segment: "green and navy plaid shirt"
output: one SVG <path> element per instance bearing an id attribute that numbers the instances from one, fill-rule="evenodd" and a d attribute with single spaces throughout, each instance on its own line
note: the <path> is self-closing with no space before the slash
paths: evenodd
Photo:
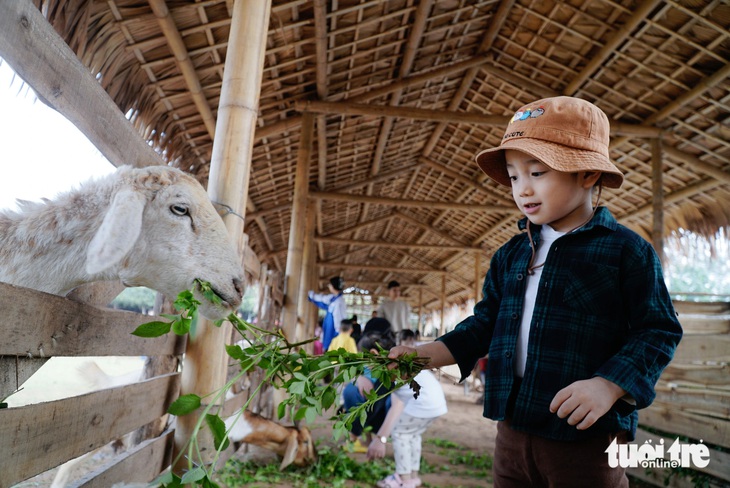
<path id="1" fill-rule="evenodd" d="M 633 441 L 638 419 L 636 410 L 648 406 L 655 396 L 654 385 L 669 362 L 683 333 L 664 282 L 659 260 L 650 244 L 637 234 L 618 223 L 606 208 L 600 207 L 589 223 L 577 231 L 560 237 L 552 245 L 543 268 L 530 329 L 526 368 L 510 419 L 513 429 L 556 440 L 575 440 L 607 432 L 614 433 L 625 430 Z M 439 338 L 450 350 L 461 370 L 462 379 L 469 375 L 478 359 L 489 353 L 486 376 L 484 416 L 496 420 L 505 419 L 507 401 L 515 380 L 513 363 L 525 296 L 526 272 L 531 256 L 527 233 L 520 233 L 500 248 L 493 258 L 483 286 L 483 299 L 476 304 L 473 315 L 458 324 L 454 330 Z M 548 410 L 555 393 L 574 382 L 600 375 L 620 386 L 637 402 L 635 406 L 621 400 L 589 429 L 581 432 Z M 539 243 L 540 226 L 534 226 L 533 238 Z M 522 219 L 519 227 L 524 230 L 527 219 Z"/>

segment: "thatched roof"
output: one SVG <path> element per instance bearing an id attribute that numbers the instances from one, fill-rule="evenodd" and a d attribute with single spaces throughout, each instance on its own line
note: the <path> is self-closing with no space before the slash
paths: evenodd
<path id="1" fill-rule="evenodd" d="M 730 222 L 730 4 L 721 0 L 574 1 L 352 0 L 273 0 L 249 195 L 259 219 L 247 218 L 246 231 L 259 258 L 282 270 L 285 265 L 302 109 L 320 112 L 310 173 L 310 190 L 318 192 L 319 257 L 321 278 L 341 272 L 348 283 L 370 288 L 391 278 L 425 286 L 427 301 L 439 299 L 443 271 L 447 271 L 447 300 L 459 302 L 473 293 L 475 253 L 461 248 L 481 247 L 483 273 L 490 255 L 515 232 L 516 214 L 499 208 L 512 206 L 509 192 L 486 179 L 473 162 L 476 151 L 499 144 L 506 118 L 522 105 L 541 97 L 563 94 L 581 97 L 600 105 L 614 125 L 611 156 L 627 176 L 621 191 L 603 191 L 603 201 L 622 222 L 648 237 L 652 227 L 652 141 L 661 132 L 663 152 L 663 190 L 667 231 L 680 226 L 709 233 Z M 207 110 L 216 115 L 230 24 L 230 0 L 166 1 L 170 17 L 194 68 L 195 80 L 185 76 L 149 0 L 43 0 L 43 13 L 144 135 L 176 165 L 206 180 L 214 134 L 205 122 Z M 425 204 L 380 203 L 367 197 L 460 203 L 460 208 Z M 374 115 L 372 106 L 428 110 L 390 117 Z M 490 124 L 457 119 L 460 114 L 498 116 Z M 200 83 L 206 104 L 194 103 L 190 83 Z M 385 247 L 383 243 L 410 244 L 411 248 Z M 332 193 L 358 195 L 342 200 Z M 367 115 L 341 115 L 346 109 Z M 304 101 L 338 103 L 304 105 Z"/>

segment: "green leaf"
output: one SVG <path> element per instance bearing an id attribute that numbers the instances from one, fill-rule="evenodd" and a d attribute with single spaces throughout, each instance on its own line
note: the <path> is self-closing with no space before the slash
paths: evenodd
<path id="1" fill-rule="evenodd" d="M 201 397 L 195 394 L 187 394 L 180 397 L 172 403 L 168 409 L 168 413 L 178 416 L 189 414 L 199 408 L 201 404 Z"/>
<path id="2" fill-rule="evenodd" d="M 182 485 L 194 483 L 201 480 L 208 475 L 202 467 L 197 467 L 192 470 L 185 473 L 181 480 Z"/>
<path id="3" fill-rule="evenodd" d="M 284 417 L 286 413 L 286 410 L 287 404 L 282 402 L 278 405 L 277 409 L 277 413 L 278 419 L 280 419 Z"/>
<path id="4" fill-rule="evenodd" d="M 192 321 L 191 319 L 184 317 L 180 317 L 172 323 L 172 329 L 175 334 L 181 336 L 187 334 L 190 330 L 190 328 Z"/>
<path id="5" fill-rule="evenodd" d="M 312 425 L 316 419 L 317 415 L 317 412 L 315 408 L 311 407 L 309 407 L 308 409 L 307 407 L 305 414 L 306 420 L 308 425 Z"/>
<path id="6" fill-rule="evenodd" d="M 131 334 L 139 337 L 148 338 L 158 337 L 166 334 L 170 332 L 171 326 L 173 324 L 159 321 L 154 321 L 148 323 L 142 324 L 135 329 Z"/>
<path id="7" fill-rule="evenodd" d="M 304 418 L 306 413 L 307 408 L 306 407 L 304 408 L 299 408 L 296 413 L 293 419 L 295 422 L 300 420 Z"/>
<path id="8" fill-rule="evenodd" d="M 213 434 L 215 448 L 220 451 L 224 450 L 230 445 L 229 440 L 226 434 L 226 427 L 224 421 L 217 415 L 207 414 L 205 419 L 208 426 Z"/>
<path id="9" fill-rule="evenodd" d="M 238 360 L 243 360 L 249 357 L 243 352 L 242 348 L 238 345 L 226 345 L 225 347 L 228 355 L 232 358 Z"/>
<path id="10" fill-rule="evenodd" d="M 293 382 L 287 389 L 289 393 L 297 395 L 303 395 L 305 392 L 306 386 L 306 382 L 298 381 L 300 382 Z"/>
<path id="11" fill-rule="evenodd" d="M 330 408 L 336 399 L 337 396 L 335 388 L 329 387 L 323 392 L 321 403 L 323 409 L 326 410 Z"/>

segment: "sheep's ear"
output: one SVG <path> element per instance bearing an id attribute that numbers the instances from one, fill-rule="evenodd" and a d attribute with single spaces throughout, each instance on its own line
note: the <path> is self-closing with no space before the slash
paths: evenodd
<path id="1" fill-rule="evenodd" d="M 292 431 L 287 439 L 286 443 L 287 443 L 285 452 L 280 466 L 280 470 L 283 470 L 295 460 L 298 452 L 298 437 L 296 431 Z"/>
<path id="2" fill-rule="evenodd" d="M 87 252 L 86 271 L 90 274 L 97 274 L 118 263 L 133 247 L 141 232 L 143 211 L 146 203 L 145 195 L 131 189 L 122 189 L 115 196 L 107 212 L 99 229 L 90 244 Z"/>

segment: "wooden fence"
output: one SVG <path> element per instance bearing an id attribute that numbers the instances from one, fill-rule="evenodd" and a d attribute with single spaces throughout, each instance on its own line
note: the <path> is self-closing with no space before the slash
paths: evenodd
<path id="1" fill-rule="evenodd" d="M 10 487 L 139 429 L 164 420 L 168 406 L 179 396 L 180 380 L 176 359 L 184 352 L 185 340 L 171 334 L 153 339 L 143 339 L 129 334 L 139 325 L 159 318 L 129 312 L 97 307 L 65 298 L 7 284 L 0 282 L 0 309 L 3 313 L 3 338 L 0 342 L 0 357 L 17 361 L 20 371 L 25 360 L 55 356 L 144 356 L 170 366 L 144 381 L 59 400 L 18 407 L 0 409 L 0 488 Z M 153 432 L 151 437 L 104 463 L 103 467 L 69 486 L 108 488 L 117 482 L 149 482 L 169 467 L 172 460 L 174 432 L 169 427 Z M 281 309 L 281 274 L 261 267 L 259 285 L 261 289 L 258 315 L 265 318 L 258 325 L 273 324 Z M 247 388 L 238 388 L 238 393 L 225 404 L 222 415 L 231 415 L 245 403 L 251 390 L 261 381 L 253 374 L 247 380 Z M 271 410 L 262 395 L 254 407 L 254 411 Z"/>
<path id="2" fill-rule="evenodd" d="M 653 404 L 639 414 L 639 429 L 636 442 L 642 445 L 648 441 L 657 446 L 663 438 L 666 451 L 679 436 L 681 442 L 685 437 L 711 446 L 709 465 L 705 468 L 690 471 L 673 468 L 635 468 L 628 470 L 632 476 L 659 486 L 684 487 L 704 486 L 697 480 L 693 480 L 693 476 L 704 474 L 713 477 L 707 480 L 711 486 L 730 486 L 730 364 L 730 303 L 710 303 L 674 302 L 684 334 L 673 360 L 663 373 L 657 386 L 657 397 Z"/>

